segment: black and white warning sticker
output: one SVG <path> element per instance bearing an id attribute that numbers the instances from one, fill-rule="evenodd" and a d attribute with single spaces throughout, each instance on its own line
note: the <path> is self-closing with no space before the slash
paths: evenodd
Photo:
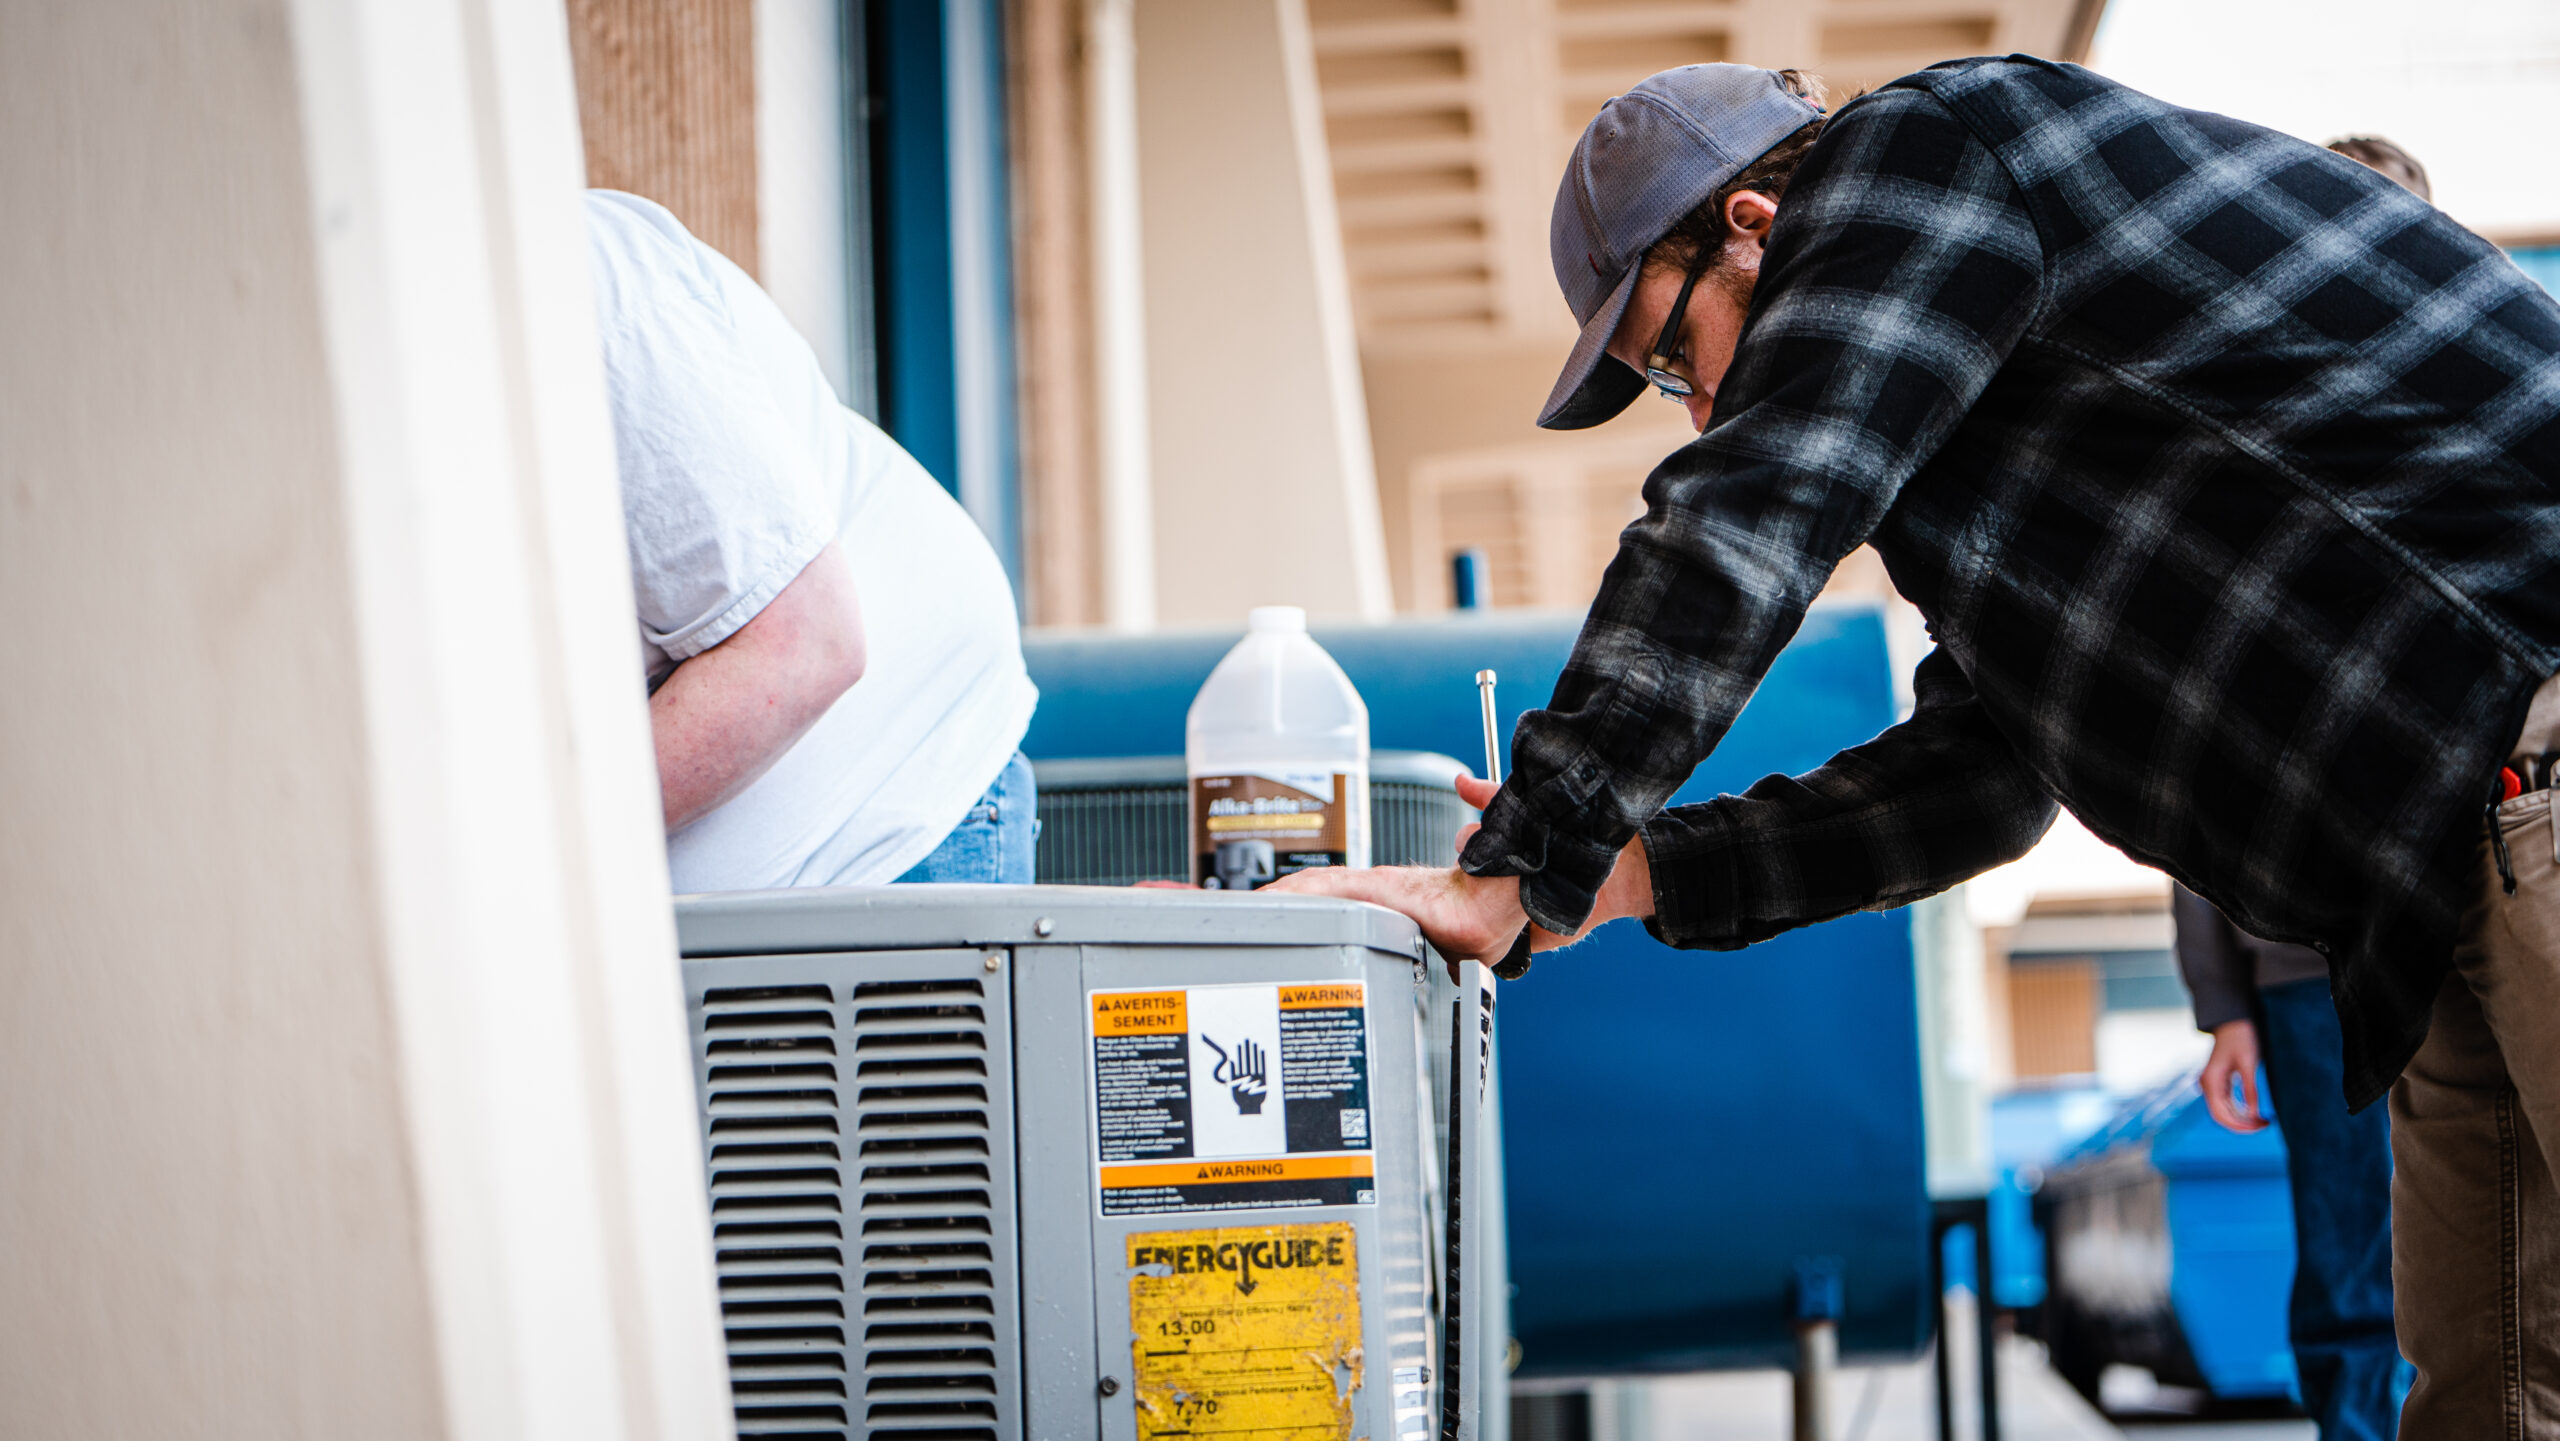
<path id="1" fill-rule="evenodd" d="M 1099 1205 L 1104 1215 L 1268 1209 L 1374 1203 L 1365 986 L 1355 981 L 1287 985 L 1236 985 L 1090 993 Z"/>

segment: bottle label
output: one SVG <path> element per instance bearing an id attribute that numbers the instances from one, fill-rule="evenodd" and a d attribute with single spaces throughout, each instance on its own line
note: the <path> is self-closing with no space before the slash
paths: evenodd
<path id="1" fill-rule="evenodd" d="M 1192 777 L 1191 816 L 1195 882 L 1204 888 L 1250 890 L 1295 871 L 1347 864 L 1350 853 L 1350 814 L 1355 798 L 1351 775 L 1341 772 L 1285 772 Z"/>

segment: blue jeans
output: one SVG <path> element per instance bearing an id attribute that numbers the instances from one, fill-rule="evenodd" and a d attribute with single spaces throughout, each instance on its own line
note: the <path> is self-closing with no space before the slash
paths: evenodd
<path id="1" fill-rule="evenodd" d="M 2313 978 L 2264 989 L 2257 997 L 2268 1097 L 2285 1144 L 2296 1231 L 2297 1262 L 2288 1325 L 2304 1407 L 2318 1424 L 2321 1441 L 2388 1441 L 2396 1435 L 2399 1405 L 2409 1383 L 2393 1330 L 2390 1221 L 2391 1157 L 2387 1108 L 2377 1105 L 2351 1116 L 2342 1096 L 2342 1038 L 2327 979 Z"/>
<path id="2" fill-rule="evenodd" d="M 934 851 L 897 879 L 896 884 L 937 883 L 984 883 L 1031 884 L 1035 875 L 1035 851 L 1038 832 L 1036 784 L 1030 762 L 1017 752 L 987 791 Z"/>

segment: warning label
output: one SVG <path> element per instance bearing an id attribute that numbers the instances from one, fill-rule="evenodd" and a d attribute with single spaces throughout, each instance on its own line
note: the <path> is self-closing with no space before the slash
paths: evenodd
<path id="1" fill-rule="evenodd" d="M 1339 1441 L 1352 1433 L 1352 1398 L 1364 1380 L 1354 1226 L 1332 1223 L 1138 1233 L 1126 1237 L 1139 1439 L 1246 1435 L 1283 1441 Z"/>
<path id="2" fill-rule="evenodd" d="M 1130 1215 L 1188 1211 L 1239 1210 L 1370 1203 L 1374 1195 L 1374 1162 L 1366 1155 L 1231 1161 L 1208 1161 L 1149 1166 L 1104 1166 L 1101 1178 L 1103 1214 Z"/>
<path id="3" fill-rule="evenodd" d="M 1166 991 L 1090 993 L 1098 1181 L 1103 1215 L 1373 1204 L 1365 986 L 1351 983 L 1215 986 Z"/>

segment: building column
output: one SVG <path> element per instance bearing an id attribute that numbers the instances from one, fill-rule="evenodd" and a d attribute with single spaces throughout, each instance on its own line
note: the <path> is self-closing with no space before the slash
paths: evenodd
<path id="1" fill-rule="evenodd" d="M 619 513 L 582 245 L 579 144 L 563 13 L 493 0 L 160 0 L 142 5 L 17 7 L 0 25 L 0 396 L 0 601 L 12 616 L 0 729 L 0 1276 L 0 1434 L 35 1436 L 478 1438 L 721 1437 L 730 1429 L 703 1180 Z"/>
<path id="2" fill-rule="evenodd" d="M 1367 417 L 1312 47 L 1302 0 L 1137 0 L 1135 48 L 1158 616 L 1167 623 L 1236 623 L 1253 604 L 1300 604 L 1321 617 L 1384 619 L 1391 609 Z"/>

